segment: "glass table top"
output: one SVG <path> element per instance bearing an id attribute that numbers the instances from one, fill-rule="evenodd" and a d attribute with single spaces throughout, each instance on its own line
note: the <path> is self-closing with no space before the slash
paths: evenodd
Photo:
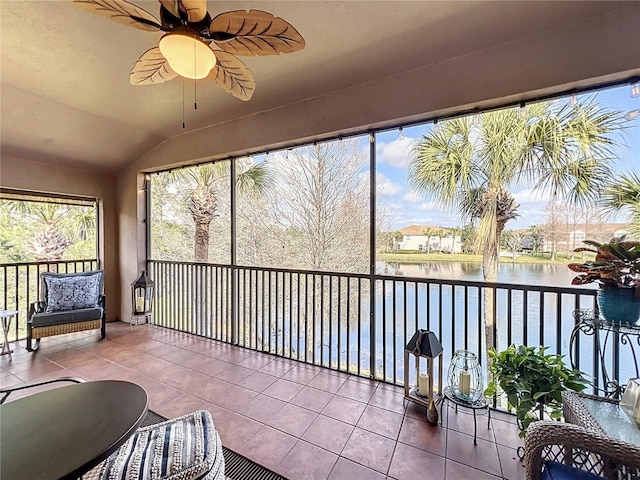
<path id="1" fill-rule="evenodd" d="M 581 401 L 587 410 L 593 417 L 608 436 L 640 446 L 640 429 L 635 423 L 624 411 L 620 406 L 612 403 L 594 400 L 589 398 L 581 398 Z"/>

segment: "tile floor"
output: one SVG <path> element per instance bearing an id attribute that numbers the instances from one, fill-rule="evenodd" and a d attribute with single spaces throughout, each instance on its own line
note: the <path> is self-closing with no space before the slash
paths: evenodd
<path id="1" fill-rule="evenodd" d="M 79 376 L 88 380 L 121 379 L 141 384 L 149 393 L 149 408 L 166 417 L 178 416 L 197 409 L 206 409 L 211 412 L 224 445 L 292 480 L 313 479 L 444 479 L 448 480 L 521 479 L 526 475 L 515 451 L 521 442 L 512 416 L 499 412 L 492 412 L 491 428 L 487 429 L 487 415 L 478 416 L 478 446 L 473 445 L 473 416 L 462 409 L 444 408 L 442 427 L 426 423 L 425 408 L 403 401 L 403 390 L 398 387 L 273 356 L 157 327 L 137 326 L 131 331 L 127 323 L 115 322 L 107 324 L 107 338 L 101 342 L 94 331 L 43 339 L 39 353 L 31 354 L 24 349 L 24 342 L 13 346 L 15 351 L 11 359 L 7 355 L 0 357 L 0 384 L 4 386 L 63 376 Z"/>

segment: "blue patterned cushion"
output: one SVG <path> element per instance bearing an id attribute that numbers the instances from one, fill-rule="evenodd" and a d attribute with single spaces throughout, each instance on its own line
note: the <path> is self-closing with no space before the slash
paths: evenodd
<path id="1" fill-rule="evenodd" d="M 98 271 L 89 275 L 83 274 L 74 275 L 64 274 L 43 274 L 42 279 L 46 287 L 46 305 L 45 312 L 47 313 L 97 307 L 102 286 L 102 281 L 103 271 Z"/>
<path id="2" fill-rule="evenodd" d="M 549 461 L 545 463 L 545 468 L 541 478 L 541 480 L 605 480 L 604 478 L 593 474 L 589 472 L 574 468 L 570 466 L 555 462 Z"/>
<path id="3" fill-rule="evenodd" d="M 83 476 L 82 480 L 110 480 L 114 479 L 131 480 L 224 480 L 224 460 L 220 438 L 214 426 L 212 417 L 208 411 L 202 410 L 157 424 L 141 428 L 114 453 L 105 461 Z"/>

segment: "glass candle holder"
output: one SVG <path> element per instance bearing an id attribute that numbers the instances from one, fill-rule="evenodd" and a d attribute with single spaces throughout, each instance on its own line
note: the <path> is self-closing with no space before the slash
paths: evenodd
<path id="1" fill-rule="evenodd" d="M 457 350 L 454 355 L 450 364 L 448 372 L 448 383 L 456 396 L 461 399 L 470 402 L 474 402 L 478 400 L 483 396 L 484 388 L 484 384 L 481 367 L 475 353 L 465 350 Z"/>

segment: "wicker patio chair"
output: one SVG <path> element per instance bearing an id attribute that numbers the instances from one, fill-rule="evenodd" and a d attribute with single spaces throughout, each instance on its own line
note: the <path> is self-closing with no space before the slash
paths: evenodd
<path id="1" fill-rule="evenodd" d="M 554 421 L 538 421 L 529 426 L 525 439 L 525 464 L 527 480 L 536 480 L 548 478 L 584 479 L 599 478 L 621 480 L 640 479 L 640 446 L 614 439 L 596 430 L 576 425 Z M 555 477 L 544 470 L 565 472 L 564 476 Z M 564 465 L 572 468 L 567 469 Z"/>
<path id="2" fill-rule="evenodd" d="M 103 340 L 106 334 L 106 297 L 102 293 L 104 282 L 104 270 L 74 273 L 60 273 L 44 272 L 40 274 L 41 292 L 42 301 L 31 303 L 27 325 L 27 335 L 26 344 L 27 350 L 32 352 L 38 350 L 41 338 L 63 334 L 73 333 L 88 330 L 99 329 Z"/>

